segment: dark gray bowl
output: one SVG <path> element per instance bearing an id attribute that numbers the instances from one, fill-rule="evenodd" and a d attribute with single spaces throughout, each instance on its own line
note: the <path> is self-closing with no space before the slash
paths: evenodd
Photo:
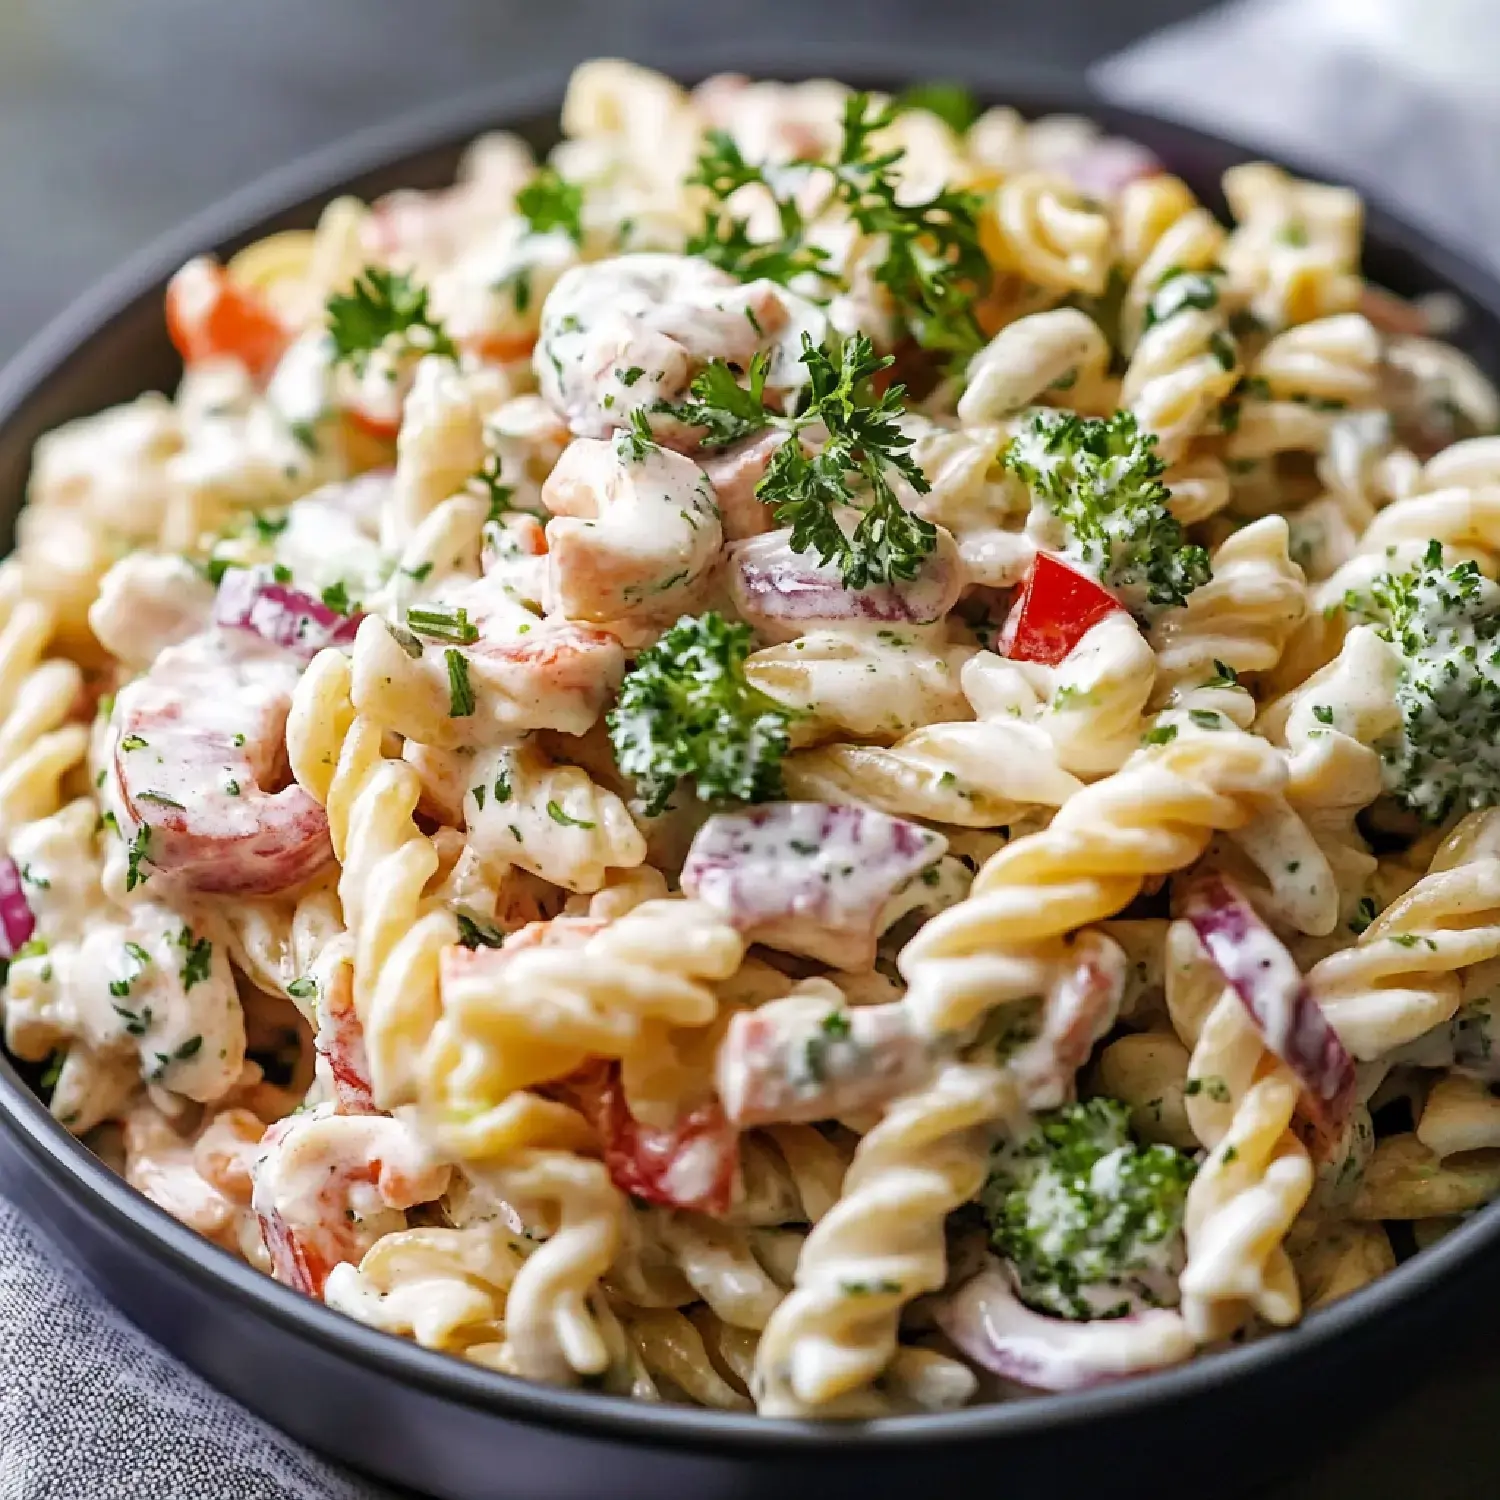
<path id="1" fill-rule="evenodd" d="M 966 1481 L 1013 1499 L 1235 1492 L 1291 1467 L 1397 1385 L 1403 1352 L 1419 1337 L 1435 1345 L 1500 1244 L 1499 1204 L 1383 1280 L 1284 1334 L 1171 1371 L 1093 1392 L 850 1427 L 779 1422 L 643 1404 L 517 1382 L 363 1327 L 277 1284 L 196 1236 L 127 1186 L 54 1123 L 11 1065 L 0 1058 L 0 1174 L 5 1188 L 128 1316 L 211 1381 L 307 1444 L 374 1475 L 451 1500 L 539 1500 L 609 1494 L 614 1500 L 944 1492 Z M 54 425 L 175 381 L 180 370 L 163 328 L 160 300 L 167 277 L 189 255 L 210 249 L 227 254 L 271 230 L 310 226 L 324 202 L 345 191 L 367 198 L 399 186 L 431 187 L 450 181 L 462 145 L 483 128 L 513 127 L 542 147 L 554 140 L 560 78 L 464 100 L 358 137 L 242 192 L 139 257 L 47 329 L 0 376 L 0 510 L 8 526 L 20 505 L 34 441 Z M 952 77 L 1028 113 L 1079 111 L 1149 146 L 1219 210 L 1218 174 L 1254 153 L 1180 126 L 1097 102 L 1063 81 L 1008 80 L 980 60 L 794 58 L 735 58 L 745 72 L 796 78 L 823 72 L 879 87 L 901 78 Z M 1468 313 L 1459 341 L 1494 377 L 1500 369 L 1500 284 L 1379 210 L 1371 212 L 1366 266 L 1371 278 L 1403 294 L 1455 291 Z M 689 79 L 713 70 L 698 64 L 672 70 Z"/>

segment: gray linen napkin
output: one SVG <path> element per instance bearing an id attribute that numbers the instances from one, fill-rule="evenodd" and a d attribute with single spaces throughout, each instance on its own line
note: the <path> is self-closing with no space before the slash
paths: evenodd
<path id="1" fill-rule="evenodd" d="M 387 1493 L 333 1468 L 208 1386 L 112 1309 L 8 1203 L 0 1202 L 0 1500 L 385 1500 Z"/>
<path id="2" fill-rule="evenodd" d="M 1244 0 L 1160 34 L 1096 69 L 1093 81 L 1112 97 L 1323 164 L 1331 176 L 1373 185 L 1388 202 L 1476 256 L 1500 263 L 1500 142 L 1494 98 L 1474 61 L 1500 54 L 1500 8 L 1490 0 Z M 383 1491 L 329 1466 L 214 1391 L 106 1305 L 10 1207 L 0 1199 L 0 1500 L 382 1500 Z"/>

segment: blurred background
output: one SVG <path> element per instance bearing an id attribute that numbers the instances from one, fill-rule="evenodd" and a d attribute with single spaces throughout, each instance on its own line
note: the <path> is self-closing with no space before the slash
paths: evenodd
<path id="1" fill-rule="evenodd" d="M 1500 0 L 1240 0 L 1219 9 L 1197 0 L 759 0 L 752 5 L 686 0 L 258 0 L 0 0 L 0 362 L 94 280 L 172 225 L 279 164 L 402 112 L 506 80 L 562 71 L 585 55 L 622 54 L 647 63 L 695 50 L 732 65 L 738 49 L 800 48 L 831 63 L 845 46 L 919 60 L 949 50 L 1003 76 L 1035 71 L 1091 76 L 1117 97 L 1327 164 L 1331 174 L 1367 185 L 1473 256 L 1500 263 L 1500 110 L 1493 83 L 1500 58 Z M 1477 1304 L 1463 1328 L 1435 1327 L 1429 1359 L 1390 1372 L 1396 1403 L 1389 1412 L 1350 1412 L 1330 1460 L 1277 1490 L 1277 1500 L 1476 1500 L 1500 1494 L 1494 1463 L 1500 1453 L 1500 1297 Z"/>

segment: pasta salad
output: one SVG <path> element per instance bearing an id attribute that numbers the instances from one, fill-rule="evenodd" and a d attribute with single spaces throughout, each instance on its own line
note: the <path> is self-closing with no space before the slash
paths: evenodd
<path id="1" fill-rule="evenodd" d="M 165 295 L 182 385 L 62 427 L 39 443 L 14 555 L 0 567 L 0 920 L 5 1044 L 61 1122 L 167 1212 L 279 1280 L 371 1326 L 523 1378 L 772 1416 L 873 1417 L 1116 1381 L 1287 1325 L 1387 1272 L 1500 1191 L 1500 750 L 1500 411 L 1492 385 L 1439 335 L 1447 313 L 1363 282 L 1359 198 L 1255 163 L 1227 173 L 1228 228 L 1146 150 L 1069 117 L 1028 121 L 939 87 L 897 98 L 720 75 L 690 91 L 629 63 L 598 60 L 575 73 L 547 161 L 507 134 L 476 141 L 454 187 L 330 204 L 316 226 L 183 266 Z"/>

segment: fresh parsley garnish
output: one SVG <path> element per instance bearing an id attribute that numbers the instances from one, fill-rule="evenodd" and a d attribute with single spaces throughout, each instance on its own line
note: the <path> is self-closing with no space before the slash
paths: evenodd
<path id="1" fill-rule="evenodd" d="M 198 982 L 206 980 L 210 977 L 212 962 L 212 944 L 205 938 L 195 939 L 191 929 L 184 925 L 176 939 L 176 943 L 184 951 L 184 961 L 179 975 L 185 991 L 191 990 Z"/>
<path id="2" fill-rule="evenodd" d="M 934 525 L 902 506 L 891 481 L 898 478 L 920 495 L 931 487 L 909 451 L 913 439 L 898 426 L 905 390 L 897 384 L 877 395 L 872 379 L 893 361 L 877 354 L 865 334 L 855 333 L 830 354 L 804 334 L 800 357 L 809 377 L 798 411 L 788 417 L 764 408 L 765 364 L 755 360 L 742 387 L 725 364 L 713 361 L 693 380 L 688 401 L 665 409 L 682 421 L 707 427 L 714 442 L 728 442 L 766 428 L 785 430 L 789 439 L 776 450 L 755 493 L 771 506 L 778 523 L 792 528 L 791 547 L 798 552 L 813 552 L 822 564 L 837 563 L 845 586 L 852 588 L 913 578 L 937 542 Z M 819 452 L 810 455 L 800 439 L 802 430 L 816 426 L 827 433 Z M 847 534 L 839 519 L 841 508 L 860 513 L 857 523 Z"/>
<path id="3" fill-rule="evenodd" d="M 731 135 L 720 129 L 706 132 L 702 153 L 687 184 L 706 188 L 712 199 L 701 227 L 686 243 L 686 254 L 701 257 L 745 281 L 767 279 L 785 284 L 810 273 L 835 286 L 839 279 L 826 270 L 829 251 L 808 241 L 809 224 L 800 205 L 798 191 L 808 170 L 805 165 L 777 168 L 749 163 Z M 770 194 L 778 217 L 779 239 L 767 242 L 752 238 L 748 219 L 734 215 L 727 209 L 727 200 L 742 187 L 758 183 Z"/>
<path id="4" fill-rule="evenodd" d="M 327 303 L 328 330 L 333 343 L 335 363 L 348 363 L 358 376 L 363 374 L 373 353 L 393 343 L 417 352 L 456 357 L 457 349 L 441 323 L 430 314 L 428 290 L 405 273 L 368 265 L 354 282 L 349 292 L 332 294 Z"/>
<path id="5" fill-rule="evenodd" d="M 560 826 L 590 830 L 596 828 L 596 822 L 575 818 L 568 814 L 556 800 L 549 800 L 546 805 L 546 810 L 552 821 Z"/>
<path id="6" fill-rule="evenodd" d="M 657 451 L 658 447 L 645 410 L 638 407 L 631 411 L 629 429 L 620 431 L 617 435 L 617 448 L 620 456 L 634 463 L 643 463 L 651 453 Z"/>
<path id="7" fill-rule="evenodd" d="M 150 872 L 141 867 L 149 857 L 151 826 L 144 823 L 127 845 L 127 870 L 125 883 L 127 892 L 132 891 L 149 879 Z"/>
<path id="8" fill-rule="evenodd" d="M 801 208 L 801 191 L 810 175 L 827 179 L 829 204 L 840 208 L 881 250 L 873 276 L 887 290 L 908 332 L 923 347 L 967 360 L 985 341 L 973 312 L 974 297 L 989 284 L 990 268 L 980 242 L 978 219 L 982 201 L 977 194 L 944 186 L 928 197 L 915 200 L 902 190 L 898 166 L 904 155 L 903 149 L 877 150 L 872 138 L 890 125 L 901 107 L 896 103 L 877 104 L 867 93 L 854 93 L 846 100 L 839 149 L 830 160 L 763 166 L 748 162 L 733 139 L 721 131 L 710 131 L 690 184 L 706 188 L 712 200 L 701 229 L 688 243 L 686 252 L 709 260 L 744 280 L 766 278 L 786 284 L 799 277 L 815 278 L 824 289 L 837 289 L 842 281 L 829 269 L 827 252 L 811 240 L 811 224 Z M 758 185 L 771 197 L 778 219 L 779 239 L 766 242 L 751 238 L 748 220 L 730 213 L 726 200 L 749 183 Z"/>
<path id="9" fill-rule="evenodd" d="M 545 233 L 560 229 L 577 245 L 581 246 L 583 237 L 582 215 L 583 191 L 580 186 L 565 179 L 552 166 L 544 166 L 516 193 L 516 206 L 533 233 Z M 517 311 L 525 311 L 518 299 Z"/>
<path id="10" fill-rule="evenodd" d="M 493 926 L 478 921 L 466 912 L 458 911 L 454 913 L 460 932 L 460 941 L 463 946 L 470 949 L 476 949 L 480 947 L 498 948 L 503 945 L 505 938 L 503 933 Z"/>
<path id="11" fill-rule="evenodd" d="M 342 579 L 320 591 L 321 602 L 333 612 L 342 616 L 350 616 L 358 613 L 360 606 L 359 602 L 350 600 L 346 584 Z"/>
<path id="12" fill-rule="evenodd" d="M 479 639 L 479 629 L 469 620 L 467 608 L 435 604 L 412 606 L 407 612 L 407 624 L 411 631 L 435 639 L 458 644 L 469 644 Z"/>
<path id="13" fill-rule="evenodd" d="M 469 678 L 467 661 L 458 650 L 451 647 L 444 652 L 449 682 L 450 698 L 449 716 L 455 718 L 471 716 L 475 710 L 475 700 Z"/>

